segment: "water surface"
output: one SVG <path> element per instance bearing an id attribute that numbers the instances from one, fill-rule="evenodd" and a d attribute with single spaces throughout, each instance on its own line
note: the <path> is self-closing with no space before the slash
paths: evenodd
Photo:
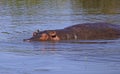
<path id="1" fill-rule="evenodd" d="M 92 0 L 88 1 L 80 0 L 12 0 L 8 1 L 2 0 L 0 2 L 0 74 L 54 74 L 65 74 L 63 73 L 72 74 L 119 74 L 120 72 L 120 39 L 112 40 L 87 40 L 71 41 L 55 42 L 57 43 L 49 42 L 24 42 L 21 40 L 28 38 L 32 36 L 32 32 L 38 29 L 42 30 L 51 29 L 62 29 L 62 28 L 76 24 L 82 23 L 86 23 L 91 22 L 91 23 L 98 22 L 104 22 L 116 24 L 120 25 L 120 1 L 118 0 Z"/>

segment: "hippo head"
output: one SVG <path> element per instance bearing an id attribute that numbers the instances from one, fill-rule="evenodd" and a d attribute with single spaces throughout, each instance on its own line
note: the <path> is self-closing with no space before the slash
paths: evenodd
<path id="1" fill-rule="evenodd" d="M 33 36 L 32 37 L 28 39 L 24 39 L 23 41 L 29 41 L 27 42 L 36 41 L 57 41 L 61 39 L 57 36 L 57 35 L 56 31 L 52 30 L 48 30 L 42 31 L 41 32 L 38 30 L 35 32 L 33 32 Z"/>

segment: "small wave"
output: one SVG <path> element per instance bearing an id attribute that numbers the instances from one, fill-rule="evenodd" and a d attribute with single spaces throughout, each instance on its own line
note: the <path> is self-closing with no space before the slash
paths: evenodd
<path id="1" fill-rule="evenodd" d="M 75 41 L 77 40 L 74 40 L 70 41 L 61 41 L 61 43 L 70 43 L 83 44 L 104 44 L 115 43 L 119 41 L 117 40 L 81 40 Z"/>

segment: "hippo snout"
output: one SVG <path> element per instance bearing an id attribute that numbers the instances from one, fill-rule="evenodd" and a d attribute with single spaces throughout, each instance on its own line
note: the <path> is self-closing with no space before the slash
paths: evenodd
<path id="1" fill-rule="evenodd" d="M 23 41 L 28 42 L 35 41 L 39 41 L 40 36 L 39 38 L 39 36 L 34 36 L 32 37 L 27 39 L 23 39 Z"/>

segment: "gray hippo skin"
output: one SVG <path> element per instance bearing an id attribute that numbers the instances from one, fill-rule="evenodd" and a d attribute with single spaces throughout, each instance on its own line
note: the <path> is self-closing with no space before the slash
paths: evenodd
<path id="1" fill-rule="evenodd" d="M 28 39 L 24 39 L 23 41 L 53 41 L 68 40 L 89 40 L 104 39 L 108 39 L 106 40 L 111 39 L 116 39 L 120 37 L 120 25 L 111 24 L 107 23 L 82 23 L 84 24 L 79 24 L 64 28 L 65 29 L 50 30 L 41 31 L 37 30 L 38 31 L 34 32 L 32 37 Z"/>

